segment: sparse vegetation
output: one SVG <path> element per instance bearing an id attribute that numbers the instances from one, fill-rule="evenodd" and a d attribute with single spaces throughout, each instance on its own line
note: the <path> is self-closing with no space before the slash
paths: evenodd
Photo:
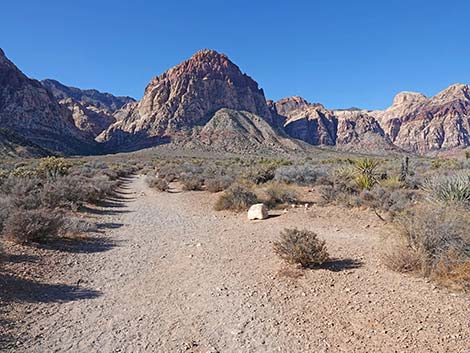
<path id="1" fill-rule="evenodd" d="M 298 199 L 298 195 L 292 186 L 285 184 L 277 182 L 273 182 L 266 186 L 265 192 L 267 197 L 266 202 L 267 205 L 272 207 L 280 204 L 293 203 L 297 203 Z"/>
<path id="2" fill-rule="evenodd" d="M 248 209 L 251 205 L 257 203 L 258 200 L 256 194 L 251 191 L 250 189 L 245 186 L 238 184 L 236 184 L 231 186 L 228 190 L 224 191 L 224 193 L 220 195 L 215 205 L 215 210 L 223 210 L 244 211 Z"/>
<path id="3" fill-rule="evenodd" d="M 453 207 L 436 207 L 431 204 L 422 204 L 398 219 L 401 227 L 401 237 L 396 242 L 395 246 L 389 253 L 385 254 L 385 262 L 392 269 L 405 272 L 416 272 L 439 281 L 447 282 L 452 278 L 460 280 L 459 286 L 468 287 L 470 282 L 462 282 L 465 278 L 469 279 L 468 274 L 460 272 L 469 267 L 470 261 L 470 218 L 467 212 L 459 208 Z"/>
<path id="4" fill-rule="evenodd" d="M 169 184 L 166 179 L 155 177 L 157 176 L 151 175 L 147 175 L 145 179 L 146 182 L 148 186 L 162 192 L 165 192 L 169 190 Z"/>
<path id="5" fill-rule="evenodd" d="M 325 241 L 319 239 L 316 233 L 307 230 L 289 229 L 285 229 L 280 235 L 280 240 L 275 242 L 274 243 L 274 250 L 280 257 L 288 262 L 295 264 L 299 264 L 305 268 L 321 265 L 329 260 L 329 255 L 326 246 Z"/>

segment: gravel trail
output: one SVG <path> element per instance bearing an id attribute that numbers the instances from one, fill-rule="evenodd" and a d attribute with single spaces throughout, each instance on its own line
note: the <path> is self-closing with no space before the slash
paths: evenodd
<path id="1" fill-rule="evenodd" d="M 115 244 L 101 251 L 71 253 L 67 267 L 56 280 L 77 288 L 58 300 L 44 300 L 30 305 L 30 312 L 23 329 L 27 339 L 20 343 L 17 352 L 133 352 L 453 352 L 470 352 L 470 297 L 465 294 L 453 294 L 425 280 L 388 271 L 380 262 L 380 236 L 389 231 L 378 218 L 364 211 L 349 211 L 331 207 L 299 208 L 276 212 L 269 220 L 249 222 L 244 215 L 213 211 L 212 206 L 216 196 L 205 192 L 179 192 L 159 193 L 148 188 L 141 177 L 136 177 L 122 188 L 123 205 L 108 207 L 100 218 L 108 238 Z M 326 240 L 329 252 L 336 259 L 324 269 L 302 271 L 285 265 L 272 251 L 272 243 L 284 227 L 295 227 L 312 229 Z"/>

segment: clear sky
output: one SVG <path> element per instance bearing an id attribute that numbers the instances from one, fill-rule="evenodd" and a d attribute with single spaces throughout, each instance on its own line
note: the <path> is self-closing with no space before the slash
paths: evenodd
<path id="1" fill-rule="evenodd" d="M 433 95 L 453 83 L 470 83 L 470 1 L 372 0 L 289 1 L 247 0 L 114 1 L 108 0 L 59 1 L 55 0 L 2 1 L 0 27 L 0 45 L 9 57 L 29 76 L 40 79 L 53 78 L 66 84 L 84 88 L 94 88 L 117 94 L 140 98 L 150 79 L 189 57 L 198 49 L 209 48 L 224 52 L 246 73 L 253 77 L 265 91 L 267 98 L 276 99 L 292 95 L 300 95 L 313 102 L 320 102 L 331 108 L 356 106 L 371 109 L 388 107 L 398 91 L 411 90 Z"/>

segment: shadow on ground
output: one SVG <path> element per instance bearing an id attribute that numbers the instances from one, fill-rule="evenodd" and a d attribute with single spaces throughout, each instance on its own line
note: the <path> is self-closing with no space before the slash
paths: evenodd
<path id="1" fill-rule="evenodd" d="M 8 274 L 2 273 L 0 276 L 0 300 L 7 302 L 49 303 L 60 302 L 66 302 L 87 299 L 93 299 L 102 295 L 101 292 L 90 289 L 62 284 L 53 284 L 43 283 L 25 279 Z"/>
<path id="2" fill-rule="evenodd" d="M 62 251 L 72 253 L 95 253 L 104 252 L 110 250 L 118 245 L 117 241 L 113 241 L 104 237 L 97 237 L 88 236 L 75 239 L 77 238 L 64 238 L 56 239 L 43 243 L 34 244 L 35 246 L 42 249 Z"/>
<path id="3" fill-rule="evenodd" d="M 321 268 L 334 272 L 338 272 L 346 270 L 355 269 L 362 267 L 364 263 L 361 261 L 349 258 L 344 258 L 346 259 L 332 259 L 326 263 L 320 266 Z"/>

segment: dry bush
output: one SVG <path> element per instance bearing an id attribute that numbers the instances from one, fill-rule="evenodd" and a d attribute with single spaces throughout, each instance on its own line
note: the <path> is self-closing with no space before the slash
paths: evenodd
<path id="1" fill-rule="evenodd" d="M 21 210 L 17 209 L 10 212 L 10 213 L 4 224 L 3 234 L 10 240 L 20 243 L 34 242 L 57 236 L 63 223 L 63 217 L 60 213 L 47 209 Z"/>
<path id="2" fill-rule="evenodd" d="M 233 178 L 228 176 L 215 176 L 205 180 L 205 184 L 208 191 L 214 193 L 226 190 L 228 188 L 232 185 L 233 181 Z"/>
<path id="3" fill-rule="evenodd" d="M 97 232 L 98 228 L 96 224 L 92 222 L 88 221 L 84 219 L 73 217 L 65 218 L 61 227 L 61 232 L 65 234 L 81 234 L 93 232 Z"/>
<path id="4" fill-rule="evenodd" d="M 298 203 L 298 195 L 294 188 L 286 184 L 280 183 L 274 182 L 276 183 L 271 183 L 265 188 L 265 192 L 267 196 L 266 203 L 269 206 L 274 206 L 279 204 L 294 203 Z"/>
<path id="5" fill-rule="evenodd" d="M 164 179 L 155 177 L 156 176 L 151 175 L 147 175 L 145 179 L 145 181 L 150 188 L 153 188 L 158 190 L 162 192 L 168 191 L 169 190 L 169 186 L 168 182 Z"/>
<path id="6" fill-rule="evenodd" d="M 257 195 L 248 188 L 240 184 L 236 184 L 231 186 L 230 188 L 220 195 L 214 206 L 215 210 L 222 210 L 245 211 L 252 205 L 258 202 Z"/>
<path id="7" fill-rule="evenodd" d="M 431 204 L 417 206 L 412 212 L 397 218 L 401 228 L 400 238 L 396 242 L 396 246 L 389 252 L 385 254 L 385 264 L 395 270 L 417 272 L 424 276 L 436 279 L 455 277 L 457 272 L 460 279 L 465 278 L 465 274 L 461 273 L 462 269 L 466 269 L 470 260 L 470 217 L 466 211 L 456 207 L 437 207 Z"/>
<path id="8" fill-rule="evenodd" d="M 290 183 L 300 185 L 307 186 L 315 184 L 316 181 L 327 176 L 326 170 L 310 165 L 293 165 L 291 166 L 284 166 L 280 167 L 275 171 L 275 175 L 274 180 L 286 183 Z"/>
<path id="9" fill-rule="evenodd" d="M 280 257 L 288 262 L 295 264 L 299 264 L 305 268 L 320 265 L 328 261 L 329 257 L 326 246 L 325 241 L 319 239 L 316 233 L 306 230 L 290 229 L 286 228 L 280 235 L 280 239 L 281 240 L 274 242 L 274 250 Z"/>
<path id="10" fill-rule="evenodd" d="M 203 190 L 204 182 L 204 178 L 198 175 L 190 174 L 183 174 L 180 179 L 182 186 L 183 190 L 188 191 L 198 191 Z"/>

